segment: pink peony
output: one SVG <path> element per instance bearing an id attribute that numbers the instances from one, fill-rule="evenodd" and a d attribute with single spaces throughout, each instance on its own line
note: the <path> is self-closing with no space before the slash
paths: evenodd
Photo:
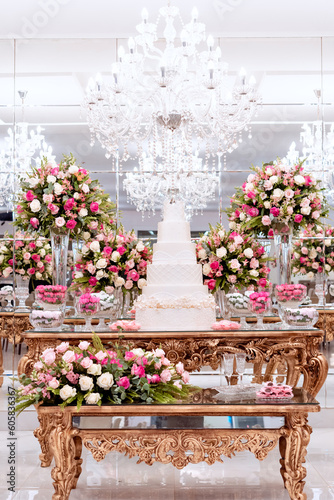
<path id="1" fill-rule="evenodd" d="M 39 222 L 37 218 L 35 217 L 34 217 L 30 219 L 30 223 L 33 227 L 35 229 L 39 226 Z"/>
<path id="2" fill-rule="evenodd" d="M 117 385 L 123 387 L 126 391 L 129 388 L 130 384 L 129 378 L 125 376 L 123 376 L 117 381 Z"/>
<path id="3" fill-rule="evenodd" d="M 251 217 L 255 217 L 259 215 L 259 210 L 255 207 L 250 207 L 247 212 L 247 216 L 248 215 Z"/>
<path id="4" fill-rule="evenodd" d="M 261 220 L 262 224 L 266 226 L 272 225 L 271 224 L 271 220 L 269 216 L 263 216 Z"/>
<path id="5" fill-rule="evenodd" d="M 99 207 L 98 203 L 94 202 L 93 201 L 90 205 L 90 208 L 91 212 L 95 213 L 99 211 Z"/>
<path id="6" fill-rule="evenodd" d="M 53 348 L 48 348 L 44 350 L 41 356 L 41 358 L 47 365 L 51 365 L 54 363 L 56 356 L 55 352 Z"/>

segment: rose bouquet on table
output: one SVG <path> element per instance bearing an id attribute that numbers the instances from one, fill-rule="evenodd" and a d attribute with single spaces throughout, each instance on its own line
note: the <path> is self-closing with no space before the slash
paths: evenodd
<path id="1" fill-rule="evenodd" d="M 301 234 L 302 239 L 293 242 L 292 261 L 292 273 L 295 275 L 299 274 L 304 275 L 311 280 L 315 275 L 323 273 L 328 275 L 330 272 L 334 271 L 334 228 L 317 226 L 311 230 L 306 230 Z"/>
<path id="2" fill-rule="evenodd" d="M 110 224 L 114 217 L 114 205 L 111 201 L 108 194 L 104 192 L 97 180 L 92 180 L 88 171 L 77 164 L 73 155 L 64 156 L 59 165 L 46 159 L 43 160 L 40 167 L 31 167 L 31 171 L 27 173 L 26 178 L 21 179 L 21 191 L 18 196 L 18 203 L 16 209 L 16 217 L 15 224 L 22 230 L 31 232 L 35 230 L 38 234 L 49 237 L 50 228 L 69 229 L 71 237 L 75 238 L 83 231 L 89 231 L 93 224 L 97 228 L 99 224 Z"/>
<path id="3" fill-rule="evenodd" d="M 47 280 L 51 279 L 52 271 L 51 262 L 52 264 L 51 247 L 49 242 L 43 238 L 36 238 L 32 240 L 32 236 L 28 234 L 16 233 L 14 237 L 11 235 L 6 234 L 5 239 L 0 242 L 0 276 L 6 278 L 13 273 L 15 268 L 15 272 L 25 278 L 33 278 L 39 280 Z"/>
<path id="4" fill-rule="evenodd" d="M 196 388 L 186 385 L 189 381 L 189 373 L 185 371 L 182 362 L 172 365 L 161 348 L 151 351 L 145 351 L 139 348 L 126 350 L 116 348 L 116 350 L 106 349 L 99 338 L 95 334 L 91 343 L 84 341 L 80 342 L 78 347 L 70 346 L 68 342 L 63 342 L 55 348 L 46 349 L 35 364 L 31 376 L 21 375 L 20 380 L 21 384 L 16 391 L 17 405 L 16 410 L 20 412 L 31 405 L 39 403 L 57 405 L 64 407 L 74 402 L 79 410 L 82 404 L 96 405 L 130 403 L 134 402 L 143 403 L 170 403 L 187 397 Z"/>
<path id="5" fill-rule="evenodd" d="M 239 232 L 244 232 L 272 237 L 274 233 L 275 226 L 293 226 L 294 231 L 314 226 L 323 217 L 329 212 L 323 198 L 320 180 L 316 180 L 312 175 L 304 173 L 303 161 L 291 166 L 283 164 L 279 159 L 275 162 L 265 164 L 261 167 L 251 167 L 253 173 L 248 176 L 247 181 L 240 188 L 236 188 L 236 193 L 232 196 L 231 205 L 227 210 L 230 222 L 230 228 Z"/>
<path id="6" fill-rule="evenodd" d="M 240 234 L 235 231 L 228 231 L 227 233 L 219 223 L 216 227 L 210 226 L 210 230 L 208 234 L 201 237 L 196 245 L 197 261 L 203 265 L 204 284 L 207 284 L 210 290 L 214 291 L 221 289 L 227 292 L 232 285 L 239 288 L 254 286 L 258 285 L 264 288 L 267 284 L 267 277 L 270 271 L 267 265 L 268 257 L 265 252 L 264 247 L 254 239 L 245 234 Z"/>
<path id="7" fill-rule="evenodd" d="M 89 289 L 90 292 L 99 292 L 103 290 L 107 293 L 113 293 L 114 288 L 122 288 L 124 292 L 131 291 L 135 289 L 140 291 L 146 284 L 146 274 L 147 264 L 151 262 L 152 258 L 152 251 L 150 247 L 137 238 L 134 231 L 127 232 L 121 227 L 116 233 L 112 232 L 107 234 L 101 233 L 94 239 L 86 242 L 82 249 L 78 259 L 75 265 L 76 269 L 73 282 L 72 288 Z"/>

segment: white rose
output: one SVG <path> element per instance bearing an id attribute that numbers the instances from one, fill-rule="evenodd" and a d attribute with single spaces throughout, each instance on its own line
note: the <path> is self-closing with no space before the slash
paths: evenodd
<path id="1" fill-rule="evenodd" d="M 120 287 L 124 285 L 125 284 L 125 280 L 121 277 L 117 277 L 114 283 L 116 287 Z"/>
<path id="2" fill-rule="evenodd" d="M 76 395 L 77 392 L 76 389 L 66 384 L 59 392 L 60 397 L 64 400 L 66 400 Z"/>
<path id="3" fill-rule="evenodd" d="M 84 217 L 88 215 L 88 213 L 87 209 L 83 208 L 81 210 L 80 208 L 79 215 L 80 217 Z"/>
<path id="4" fill-rule="evenodd" d="M 81 390 L 84 391 L 89 391 L 93 389 L 94 385 L 93 379 L 90 377 L 84 375 L 80 375 L 79 380 L 79 385 Z"/>
<path id="5" fill-rule="evenodd" d="M 234 230 L 235 228 L 236 230 L 236 223 L 232 221 L 229 223 L 229 228 Z"/>
<path id="6" fill-rule="evenodd" d="M 43 243 L 39 240 L 36 241 L 36 246 L 40 248 L 43 246 Z"/>
<path id="7" fill-rule="evenodd" d="M 70 174 L 74 174 L 78 172 L 79 169 L 78 166 L 74 165 L 71 165 L 68 170 Z"/>
<path id="8" fill-rule="evenodd" d="M 300 254 L 298 252 L 294 252 L 294 254 L 293 254 L 295 259 L 299 259 L 300 258 Z"/>
<path id="9" fill-rule="evenodd" d="M 45 249 L 42 248 L 40 251 L 40 255 L 42 258 L 45 257 L 46 253 Z"/>
<path id="10" fill-rule="evenodd" d="M 136 250 L 139 252 L 143 252 L 145 247 L 142 241 L 139 241 L 137 245 L 136 246 Z"/>
<path id="11" fill-rule="evenodd" d="M 222 239 L 225 235 L 225 230 L 222 230 L 218 231 L 218 235 L 220 239 L 221 238 Z M 207 238 L 206 239 L 207 241 Z"/>
<path id="12" fill-rule="evenodd" d="M 145 286 L 147 286 L 147 282 L 146 279 L 142 278 L 140 278 L 137 283 L 138 288 L 141 289 Z"/>
<path id="13" fill-rule="evenodd" d="M 100 401 L 101 397 L 99 393 L 90 393 L 85 399 L 86 403 L 89 404 L 95 405 L 96 404 Z"/>
<path id="14" fill-rule="evenodd" d="M 259 272 L 254 269 L 253 269 L 248 273 L 252 276 L 257 277 L 259 274 Z"/>
<path id="15" fill-rule="evenodd" d="M 36 279 L 42 279 L 43 276 L 42 275 L 40 272 L 36 272 L 35 275 Z"/>
<path id="16" fill-rule="evenodd" d="M 91 242 L 89 247 L 91 251 L 95 252 L 93 253 L 100 252 L 100 245 L 98 241 L 95 241 Z"/>
<path id="17" fill-rule="evenodd" d="M 278 200 L 280 200 L 283 196 L 284 192 L 281 189 L 277 188 L 273 191 L 273 198 L 274 198 Z"/>
<path id="18" fill-rule="evenodd" d="M 86 231 L 87 232 L 83 232 L 82 235 L 83 238 L 86 242 L 89 238 L 90 240 L 91 235 L 90 233 Z"/>
<path id="19" fill-rule="evenodd" d="M 54 192 L 56 195 L 60 195 L 61 194 L 63 190 L 62 186 L 58 183 L 56 182 L 54 185 Z"/>
<path id="20" fill-rule="evenodd" d="M 313 247 L 309 253 L 309 257 L 312 259 L 315 259 L 317 256 L 317 252 Z"/>
<path id="21" fill-rule="evenodd" d="M 255 178 L 255 175 L 253 174 L 249 174 L 247 178 L 247 182 L 250 183 L 252 183 Z"/>
<path id="22" fill-rule="evenodd" d="M 35 188 L 39 183 L 39 179 L 33 178 L 29 178 L 31 179 L 28 179 L 29 186 L 32 188 Z"/>
<path id="23" fill-rule="evenodd" d="M 204 249 L 200 249 L 202 250 L 199 250 L 198 255 L 199 258 L 201 259 L 205 259 L 206 257 L 206 251 Z"/>
<path id="24" fill-rule="evenodd" d="M 273 175 L 270 180 L 272 184 L 275 184 L 278 180 L 278 176 L 274 175 Z"/>
<path id="25" fill-rule="evenodd" d="M 247 258 L 251 259 L 253 256 L 253 250 L 250 248 L 246 248 L 244 252 L 244 254 Z"/>
<path id="26" fill-rule="evenodd" d="M 84 244 L 81 250 L 81 253 L 85 255 L 86 254 L 89 252 L 89 248 L 85 245 Z"/>
<path id="27" fill-rule="evenodd" d="M 246 217 L 247 216 L 243 213 L 240 213 L 239 219 L 241 220 L 239 221 L 244 221 Z"/>
<path id="28" fill-rule="evenodd" d="M 326 239 L 325 242 L 325 246 L 329 247 L 330 245 L 331 247 L 331 239 Z"/>
<path id="29" fill-rule="evenodd" d="M 98 280 L 104 277 L 104 273 L 105 275 L 104 271 L 100 270 L 96 273 L 96 279 Z"/>
<path id="30" fill-rule="evenodd" d="M 87 373 L 91 375 L 101 375 L 101 365 L 99 364 L 94 363 L 87 369 Z"/>
<path id="31" fill-rule="evenodd" d="M 272 176 L 273 175 L 273 171 L 270 167 L 266 169 L 266 173 L 268 176 Z"/>
<path id="32" fill-rule="evenodd" d="M 306 277 L 310 279 L 312 279 L 314 277 L 314 273 L 312 272 L 308 272 L 310 273 L 307 273 Z"/>
<path id="33" fill-rule="evenodd" d="M 75 279 L 79 279 L 83 277 L 84 276 L 82 272 L 80 271 L 76 271 L 74 274 Z"/>
<path id="34" fill-rule="evenodd" d="M 143 349 L 141 348 L 135 348 L 130 351 L 134 354 L 135 354 L 136 357 L 140 357 L 140 358 L 144 356 L 144 354 L 145 354 Z"/>
<path id="35" fill-rule="evenodd" d="M 112 261 L 117 262 L 120 258 L 121 257 L 119 252 L 115 251 L 113 251 L 111 255 L 111 260 L 114 260 Z"/>
<path id="36" fill-rule="evenodd" d="M 47 183 L 52 183 L 53 185 L 56 181 L 56 177 L 52 175 L 48 175 L 47 178 Z"/>
<path id="37" fill-rule="evenodd" d="M 30 209 L 35 213 L 39 211 L 41 207 L 41 205 L 39 201 L 40 200 L 34 199 L 30 204 Z"/>
<path id="38" fill-rule="evenodd" d="M 311 207 L 307 206 L 309 207 L 302 207 L 301 209 L 301 213 L 304 215 L 309 215 L 311 211 Z"/>
<path id="39" fill-rule="evenodd" d="M 300 175 L 298 175 L 294 177 L 294 180 L 296 184 L 301 186 L 301 185 L 305 184 L 305 180 L 304 176 Z"/>
<path id="40" fill-rule="evenodd" d="M 204 264 L 203 267 L 203 274 L 207 276 L 211 271 L 210 265 L 208 264 Z"/>
<path id="41" fill-rule="evenodd" d="M 261 192 L 263 193 L 260 193 L 260 198 L 263 200 L 267 198 L 267 194 L 265 192 Z"/>
<path id="42" fill-rule="evenodd" d="M 222 258 L 226 256 L 227 252 L 226 248 L 224 247 L 220 247 L 222 248 L 217 249 L 216 254 L 218 257 L 218 258 Z"/>
<path id="43" fill-rule="evenodd" d="M 51 265 L 47 265 L 46 268 L 47 273 L 51 274 L 52 270 L 52 266 Z"/>
<path id="44" fill-rule="evenodd" d="M 328 273 L 331 269 L 331 266 L 329 264 L 325 264 L 325 269 Z"/>
<path id="45" fill-rule="evenodd" d="M 80 199 L 80 194 L 76 192 L 75 192 L 73 196 L 74 199 L 76 200 Z"/>
<path id="46" fill-rule="evenodd" d="M 96 264 L 96 268 L 101 269 L 106 268 L 107 264 L 107 260 L 102 258 L 103 259 L 99 259 Z"/>
<path id="47" fill-rule="evenodd" d="M 245 190 L 247 192 L 252 191 L 254 189 L 254 185 L 251 183 L 246 183 Z"/>
<path id="48" fill-rule="evenodd" d="M 113 384 L 114 379 L 112 374 L 108 372 L 106 372 L 99 376 L 96 381 L 98 386 L 104 389 L 110 389 Z"/>
<path id="49" fill-rule="evenodd" d="M 1 265 L 4 259 L 4 255 L 0 255 L 0 263 Z"/>
<path id="50" fill-rule="evenodd" d="M 271 207 L 271 203 L 269 201 L 265 201 L 264 203 L 264 207 L 267 209 L 269 209 Z"/>
<path id="51" fill-rule="evenodd" d="M 44 266 L 43 262 L 42 261 L 38 261 L 40 262 L 37 262 L 37 267 L 40 268 Z"/>
<path id="52" fill-rule="evenodd" d="M 89 186 L 86 184 L 82 184 L 81 188 L 83 192 L 87 194 L 90 190 L 89 191 Z"/>
<path id="53" fill-rule="evenodd" d="M 48 242 L 45 246 L 44 244 L 44 248 L 46 249 L 50 249 L 51 247 L 51 246 Z"/>

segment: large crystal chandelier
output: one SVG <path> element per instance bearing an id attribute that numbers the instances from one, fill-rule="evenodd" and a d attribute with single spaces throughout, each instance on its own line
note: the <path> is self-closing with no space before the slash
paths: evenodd
<path id="1" fill-rule="evenodd" d="M 99 75 L 89 83 L 83 106 L 86 111 L 93 144 L 96 138 L 106 151 L 106 158 L 116 158 L 116 168 L 122 169 L 122 164 L 129 160 L 137 163 L 137 170 L 129 173 L 125 183 L 129 197 L 136 203 L 136 197 L 142 199 L 145 191 L 156 198 L 162 193 L 153 189 L 153 185 L 165 192 L 173 185 L 175 193 L 187 189 L 192 194 L 203 186 L 202 179 L 206 176 L 208 180 L 202 195 L 198 192 L 196 199 L 204 200 L 210 185 L 215 178 L 212 173 L 215 161 L 227 152 L 232 152 L 241 140 L 242 131 L 248 129 L 250 134 L 250 121 L 260 104 L 260 98 L 256 90 L 254 77 L 247 79 L 244 69 L 237 77 L 234 86 L 228 85 L 227 64 L 222 60 L 220 47 L 215 46 L 213 36 L 205 36 L 205 25 L 198 21 L 198 10 L 193 8 L 191 21 L 184 25 L 178 7 L 169 5 L 159 9 L 159 16 L 155 23 L 149 21 L 147 9 L 142 10 L 142 22 L 136 26 L 138 34 L 128 40 L 128 51 L 122 45 L 118 49 L 118 61 L 113 64 L 111 73 L 103 78 Z M 140 210 L 151 205 L 148 200 L 147 204 L 137 204 Z M 163 33 L 159 31 L 160 20 L 164 21 Z M 178 22 L 181 27 L 178 35 L 176 26 Z M 137 184 L 138 194 L 134 191 Z M 202 160 L 199 166 L 199 156 Z"/>
<path id="2" fill-rule="evenodd" d="M 24 101 L 28 91 L 18 91 L 21 101 L 21 111 L 22 117 L 21 121 L 16 123 L 13 128 L 8 128 L 8 135 L 4 138 L 5 142 L 5 149 L 1 150 L 0 155 L 0 206 L 6 206 L 11 208 L 15 192 L 17 192 L 19 184 L 19 178 L 29 171 L 32 164 L 40 165 L 41 160 L 45 157 L 52 161 L 56 157 L 52 154 L 52 146 L 48 146 L 42 133 L 42 127 L 38 126 L 34 129 L 24 120 Z"/>

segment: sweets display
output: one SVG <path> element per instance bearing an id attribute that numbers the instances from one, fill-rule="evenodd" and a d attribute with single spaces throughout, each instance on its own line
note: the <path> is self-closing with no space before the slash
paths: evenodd
<path id="1" fill-rule="evenodd" d="M 80 296 L 77 305 L 79 313 L 86 315 L 93 315 L 100 311 L 100 298 L 92 295 L 92 294 L 87 293 Z"/>
<path id="2" fill-rule="evenodd" d="M 260 390 L 256 393 L 256 397 L 262 399 L 291 399 L 293 396 L 292 386 L 286 385 L 279 383 L 275 384 L 274 382 L 266 382 Z"/>
<path id="3" fill-rule="evenodd" d="M 211 326 L 212 329 L 217 331 L 224 330 L 239 330 L 241 327 L 240 323 L 228 320 L 222 320 L 214 323 Z"/>
<path id="4" fill-rule="evenodd" d="M 304 327 L 311 327 L 315 325 L 319 318 L 319 314 L 316 308 L 302 307 L 303 308 L 294 309 L 286 308 L 284 311 L 284 318 L 285 322 L 291 326 Z"/>
<path id="5" fill-rule="evenodd" d="M 61 327 L 63 322 L 64 316 L 63 311 L 59 310 L 45 310 L 33 309 L 29 316 L 29 320 L 32 326 L 36 329 L 42 330 L 57 329 Z"/>
<path id="6" fill-rule="evenodd" d="M 301 284 L 282 284 L 276 286 L 275 291 L 275 296 L 277 301 L 281 306 L 290 308 L 297 307 L 302 303 L 306 296 L 307 290 L 306 286 Z"/>
<path id="7" fill-rule="evenodd" d="M 263 291 L 261 292 L 253 292 L 249 297 L 249 307 L 250 311 L 256 314 L 262 314 L 262 315 L 269 310 L 270 306 L 270 296 L 269 292 Z"/>
<path id="8" fill-rule="evenodd" d="M 36 287 L 35 295 L 37 303 L 44 309 L 48 309 L 50 310 L 55 309 L 59 309 L 59 306 L 64 305 L 66 301 L 66 297 L 67 287 L 59 285 L 40 285 Z"/>
<path id="9" fill-rule="evenodd" d="M 191 243 L 190 227 L 185 218 L 183 203 L 166 201 L 164 205 L 164 220 L 158 224 L 158 241 L 153 247 L 153 262 L 147 266 L 147 285 L 143 290 L 142 296 L 138 298 L 135 304 L 136 316 L 136 321 L 141 324 L 142 330 L 159 331 L 164 330 L 168 331 L 209 330 L 215 319 L 215 299 L 209 295 L 207 286 L 202 284 L 202 266 L 196 262 L 196 249 L 195 244 Z"/>

